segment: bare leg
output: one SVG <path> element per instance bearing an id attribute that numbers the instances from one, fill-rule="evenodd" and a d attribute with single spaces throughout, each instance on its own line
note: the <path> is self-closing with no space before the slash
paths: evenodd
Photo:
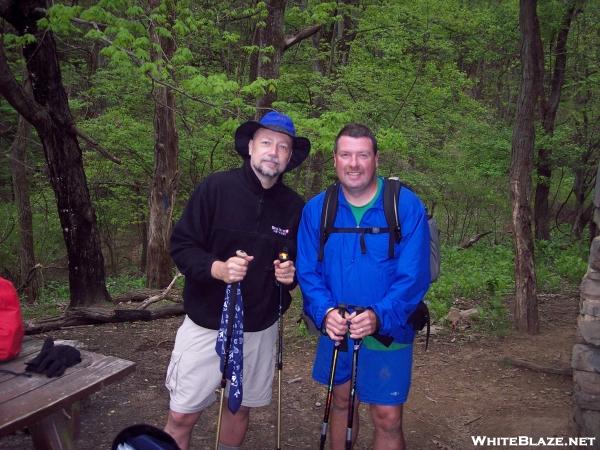
<path id="1" fill-rule="evenodd" d="M 332 403 L 329 422 L 330 432 L 330 450 L 345 450 L 345 444 L 349 403 L 350 387 L 350 381 L 343 384 L 334 386 Z M 352 442 L 355 443 L 359 432 L 359 417 L 358 413 L 360 404 L 358 398 L 355 402 L 355 407 L 353 423 Z"/>
<path id="2" fill-rule="evenodd" d="M 380 405 L 370 405 L 370 411 L 374 428 L 374 435 L 373 450 L 405 450 L 405 444 L 402 427 L 402 421 L 403 405 L 394 406 Z"/>
<path id="3" fill-rule="evenodd" d="M 171 410 L 169 410 L 166 427 L 163 429 L 173 437 L 179 447 L 183 450 L 188 450 L 192 431 L 195 424 L 198 420 L 202 412 L 188 414 L 175 412 Z"/>
<path id="4" fill-rule="evenodd" d="M 240 447 L 245 437 L 249 421 L 249 408 L 242 405 L 236 414 L 232 414 L 227 406 L 227 399 L 224 400 L 225 406 L 224 404 L 221 426 L 221 430 L 219 442 L 230 447 Z"/>

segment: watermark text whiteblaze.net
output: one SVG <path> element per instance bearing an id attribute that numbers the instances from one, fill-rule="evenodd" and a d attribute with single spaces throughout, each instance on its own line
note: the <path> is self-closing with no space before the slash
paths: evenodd
<path id="1" fill-rule="evenodd" d="M 559 447 L 584 447 L 593 446 L 597 437 L 541 437 L 519 436 L 498 437 L 486 436 L 471 436 L 472 441 L 474 446 L 495 446 L 518 447 L 530 446 L 531 447 L 550 447 L 554 446 Z"/>

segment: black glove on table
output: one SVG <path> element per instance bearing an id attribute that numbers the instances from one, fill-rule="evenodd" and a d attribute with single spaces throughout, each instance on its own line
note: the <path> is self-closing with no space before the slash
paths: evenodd
<path id="1" fill-rule="evenodd" d="M 66 345 L 54 345 L 53 338 L 47 338 L 44 343 L 40 352 L 34 359 L 26 363 L 26 371 L 44 374 L 50 377 L 57 377 L 62 375 L 67 368 L 81 362 L 81 356 L 79 351 L 74 347 Z"/>

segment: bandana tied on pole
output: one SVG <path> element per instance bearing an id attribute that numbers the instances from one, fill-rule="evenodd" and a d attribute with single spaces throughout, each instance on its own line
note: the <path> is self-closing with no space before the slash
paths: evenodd
<path id="1" fill-rule="evenodd" d="M 233 290 L 231 283 L 227 285 L 225 295 L 219 332 L 217 338 L 215 349 L 221 359 L 220 366 L 221 373 L 226 368 L 225 376 L 230 382 L 228 405 L 231 412 L 235 414 L 239 409 L 241 405 L 243 394 L 243 389 L 242 385 L 243 379 L 243 302 L 239 283 L 235 283 L 236 288 L 235 298 L 232 297 L 234 288 Z M 228 354 L 228 360 L 225 366 L 225 355 Z M 229 348 L 227 352 L 227 340 L 230 339 Z M 232 327 L 228 329 L 229 323 L 233 323 Z"/>

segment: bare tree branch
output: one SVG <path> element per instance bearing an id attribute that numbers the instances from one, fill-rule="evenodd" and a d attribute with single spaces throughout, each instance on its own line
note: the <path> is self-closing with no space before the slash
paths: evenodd
<path id="1" fill-rule="evenodd" d="M 74 17 L 70 20 L 74 23 L 78 25 L 83 25 L 91 27 L 98 30 L 105 30 L 107 27 L 107 25 L 96 22 L 92 22 L 80 18 Z"/>
<path id="2" fill-rule="evenodd" d="M 322 25 L 313 25 L 313 26 L 306 28 L 295 35 L 290 37 L 285 38 L 285 41 L 283 49 L 284 52 L 289 48 L 294 45 L 309 37 L 313 35 L 321 29 Z"/>
<path id="3" fill-rule="evenodd" d="M 17 288 L 17 292 L 22 293 L 23 291 L 29 284 L 33 278 L 36 271 L 40 270 L 40 272 L 43 267 L 42 264 L 38 263 L 31 267 L 20 287 Z"/>
<path id="4" fill-rule="evenodd" d="M 527 369 L 538 372 L 562 375 L 570 377 L 572 376 L 572 367 L 567 367 L 545 366 L 532 362 L 526 360 L 509 357 L 505 357 L 500 360 L 504 364 Z"/>
<path id="5" fill-rule="evenodd" d="M 122 164 L 122 161 L 117 157 L 113 155 L 107 150 L 89 136 L 79 129 L 73 126 L 73 130 L 77 136 L 81 138 L 92 147 L 99 153 L 106 158 L 117 164 Z"/>
<path id="6" fill-rule="evenodd" d="M 460 245 L 459 249 L 466 249 L 470 247 L 476 243 L 482 238 L 492 233 L 492 231 L 487 231 L 475 235 L 470 238 Z"/>
<path id="7" fill-rule="evenodd" d="M 176 274 L 168 286 L 159 294 L 148 298 L 142 302 L 138 309 L 145 309 L 151 304 L 159 301 L 163 299 L 167 296 L 177 280 L 178 279 L 183 276 L 178 270 Z"/>

